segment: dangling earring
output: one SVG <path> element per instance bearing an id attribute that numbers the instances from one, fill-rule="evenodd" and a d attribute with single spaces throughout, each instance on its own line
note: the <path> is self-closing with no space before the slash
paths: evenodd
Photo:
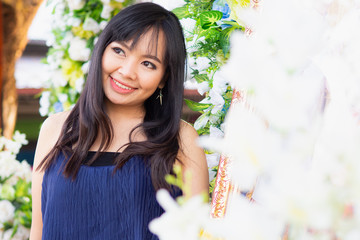
<path id="1" fill-rule="evenodd" d="M 162 107 L 162 101 L 163 93 L 162 95 L 162 90 L 160 87 L 159 95 L 156 97 L 160 99 L 160 104 Z"/>

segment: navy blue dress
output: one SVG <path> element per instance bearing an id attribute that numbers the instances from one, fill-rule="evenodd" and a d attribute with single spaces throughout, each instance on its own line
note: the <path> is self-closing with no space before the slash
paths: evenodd
<path id="1" fill-rule="evenodd" d="M 62 173 L 62 165 L 66 159 L 61 154 L 56 162 L 45 172 L 42 185 L 42 207 L 43 228 L 42 239 L 49 240 L 65 239 L 70 240 L 112 240 L 116 239 L 141 240 L 147 239 L 154 240 L 158 238 L 149 231 L 148 226 L 149 222 L 163 213 L 163 209 L 157 202 L 155 197 L 156 193 L 152 185 L 149 166 L 146 165 L 142 157 L 136 156 L 131 159 L 119 170 L 113 176 L 114 164 L 113 166 L 114 153 L 103 153 L 92 166 L 82 165 L 74 182 L 69 178 L 65 178 Z M 93 156 L 94 152 L 89 152 L 87 161 Z"/>

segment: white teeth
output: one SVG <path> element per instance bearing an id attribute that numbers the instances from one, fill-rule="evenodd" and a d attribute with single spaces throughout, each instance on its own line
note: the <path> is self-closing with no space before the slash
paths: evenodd
<path id="1" fill-rule="evenodd" d="M 119 87 L 127 90 L 131 90 L 134 88 L 130 88 L 124 85 L 123 85 L 112 78 L 111 78 L 114 83 Z"/>

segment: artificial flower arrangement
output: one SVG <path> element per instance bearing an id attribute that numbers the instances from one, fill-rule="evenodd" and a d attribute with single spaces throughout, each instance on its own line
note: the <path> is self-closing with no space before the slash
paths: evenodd
<path id="1" fill-rule="evenodd" d="M 16 156 L 19 152 L 21 146 L 28 143 L 25 137 L 25 134 L 20 134 L 17 130 L 11 140 L 4 137 L 5 136 L 0 136 L 0 239 L 5 240 L 13 239 L 16 240 L 24 240 L 28 239 L 30 234 L 32 205 L 31 190 L 31 166 L 24 160 L 20 163 L 16 158 Z"/>
<path id="2" fill-rule="evenodd" d="M 260 9 L 237 9 L 237 16 L 241 16 L 242 21 L 254 31 L 249 37 L 242 33 L 236 33 L 231 39 L 231 56 L 220 71 L 233 87 L 246 93 L 245 101 L 230 107 L 225 123 L 225 133 L 223 138 L 201 138 L 200 143 L 205 147 L 232 157 L 231 177 L 233 182 L 243 190 L 250 190 L 255 186 L 253 197 L 256 202 L 249 202 L 244 196 L 234 193 L 230 195 L 225 216 L 220 219 L 210 219 L 210 206 L 196 197 L 182 203 L 175 202 L 166 191 L 158 192 L 158 200 L 166 212 L 159 218 L 150 223 L 150 230 L 158 235 L 161 240 L 199 239 L 250 240 L 306 239 L 351 240 L 360 239 L 360 196 L 359 192 L 360 184 L 358 160 L 360 156 L 360 73 L 359 68 L 360 32 L 355 30 L 360 23 L 360 2 L 343 0 L 274 0 L 261 2 Z M 199 234 L 204 231 L 209 234 Z"/>
<path id="3" fill-rule="evenodd" d="M 190 100 L 186 100 L 187 105 L 191 110 L 200 112 L 201 116 L 195 121 L 194 126 L 200 135 L 204 135 L 214 137 L 223 137 L 224 133 L 224 120 L 230 105 L 233 93 L 233 89 L 229 82 L 220 71 L 231 55 L 229 38 L 234 32 L 245 32 L 246 29 L 243 23 L 237 15 L 237 9 L 249 8 L 254 7 L 256 1 L 244 0 L 237 1 L 231 0 L 199 1 L 193 0 L 185 0 L 183 6 L 173 9 L 173 11 L 178 17 L 183 27 L 187 47 L 188 57 L 188 82 L 185 84 L 195 86 L 204 99 L 198 103 Z M 206 149 L 206 155 L 209 169 L 210 195 L 213 191 L 220 158 L 220 154 Z"/>
<path id="4" fill-rule="evenodd" d="M 48 67 L 48 89 L 42 92 L 40 100 L 40 115 L 44 116 L 70 109 L 76 103 L 84 84 L 89 65 L 89 61 L 91 53 L 98 36 L 104 28 L 109 20 L 123 8 L 134 2 L 130 0 L 53 0 L 48 0 L 48 8 L 52 8 L 52 33 L 47 41 L 47 45 L 50 46 L 47 56 L 44 60 Z"/>

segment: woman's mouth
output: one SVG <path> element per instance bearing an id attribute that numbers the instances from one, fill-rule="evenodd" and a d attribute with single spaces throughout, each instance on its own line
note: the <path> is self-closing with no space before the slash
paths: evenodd
<path id="1" fill-rule="evenodd" d="M 136 88 L 132 88 L 121 83 L 117 81 L 113 78 L 110 76 L 110 77 L 113 82 L 114 83 L 116 83 L 114 84 L 120 88 L 127 90 L 133 90 Z"/>

